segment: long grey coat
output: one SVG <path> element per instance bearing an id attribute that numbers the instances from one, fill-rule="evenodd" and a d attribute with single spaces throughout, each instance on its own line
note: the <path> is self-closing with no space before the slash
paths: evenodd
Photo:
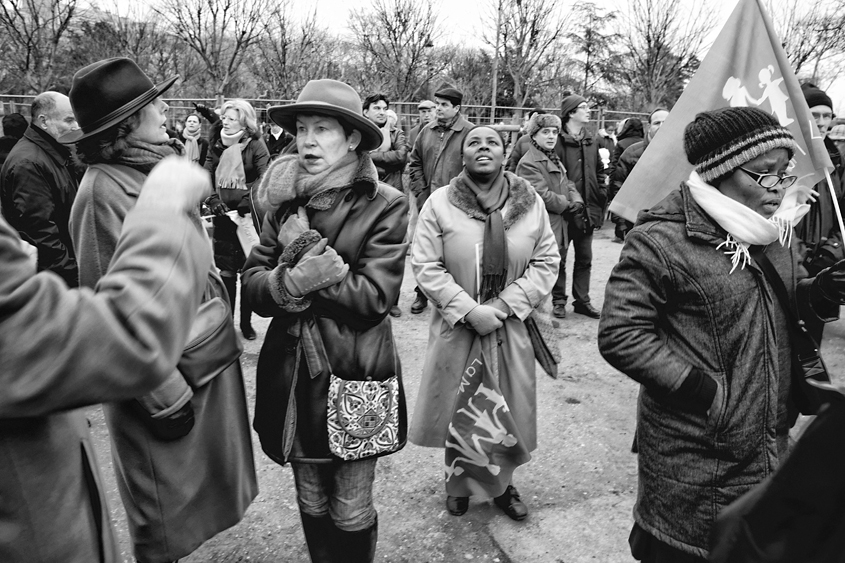
<path id="1" fill-rule="evenodd" d="M 153 563 L 172 561 L 187 555 L 212 536 L 238 522 L 257 493 L 257 488 L 241 365 L 237 362 L 207 385 L 195 391 L 191 401 L 195 414 L 195 425 L 187 436 L 172 442 L 159 441 L 149 433 L 127 402 L 112 403 L 104 406 L 111 436 L 119 490 L 127 512 L 136 555 L 139 561 Z M 135 204 L 145 175 L 129 167 L 117 165 L 95 165 L 90 167 L 83 178 L 73 209 L 71 227 L 79 263 L 81 286 L 94 286 L 109 263 L 126 214 Z"/>
<path id="2" fill-rule="evenodd" d="M 429 329 L 429 340 L 419 393 L 409 436 L 413 444 L 444 448 L 449 424 L 454 411 L 461 374 L 464 370 L 476 333 L 463 322 L 465 315 L 477 305 L 476 247 L 482 244 L 485 224 L 484 215 L 477 207 L 474 195 L 462 192 L 454 183 L 434 192 L 421 211 L 412 249 L 411 260 L 418 285 L 434 306 Z M 543 201 L 526 181 L 510 173 L 505 173 L 511 185 L 509 198 L 502 209 L 508 247 L 508 270 L 506 286 L 499 296 L 514 312 L 505 321 L 503 329 L 508 335 L 500 376 L 500 385 L 522 436 L 530 452 L 536 448 L 535 355 L 523 321 L 550 292 L 557 277 L 560 258 Z"/>
<path id="3" fill-rule="evenodd" d="M 116 563 L 120 561 L 86 421 L 80 411 L 70 410 L 99 402 L 122 400 L 148 392 L 169 374 L 181 354 L 211 263 L 207 240 L 183 214 L 166 214 L 138 208 L 128 216 L 110 270 L 100 281 L 97 295 L 88 288 L 70 292 L 60 278 L 51 272 L 38 273 L 23 252 L 16 232 L 0 218 L 0 376 L 0 560 L 4 563 Z"/>

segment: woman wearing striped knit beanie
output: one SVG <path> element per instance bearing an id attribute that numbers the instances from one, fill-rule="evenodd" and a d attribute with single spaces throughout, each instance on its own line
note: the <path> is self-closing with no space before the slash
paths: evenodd
<path id="1" fill-rule="evenodd" d="M 650 563 L 704 563 L 708 555 L 709 535 L 717 513 L 770 475 L 787 452 L 788 434 L 799 410 L 814 409 L 792 385 L 793 344 L 789 316 L 798 316 L 811 327 L 836 317 L 837 303 L 845 300 L 845 264 L 841 263 L 808 280 L 794 281 L 806 274 L 798 265 L 797 244 L 791 240 L 792 225 L 806 213 L 808 189 L 798 188 L 789 166 L 796 149 L 792 135 L 770 115 L 755 108 L 725 108 L 698 114 L 685 130 L 683 147 L 694 170 L 686 182 L 639 218 L 638 225 L 627 235 L 620 259 L 608 281 L 598 337 L 600 351 L 607 361 L 642 385 L 639 397 L 637 429 L 639 484 L 630 543 L 634 558 Z M 770 263 L 780 277 L 791 308 L 788 315 L 761 264 Z"/>

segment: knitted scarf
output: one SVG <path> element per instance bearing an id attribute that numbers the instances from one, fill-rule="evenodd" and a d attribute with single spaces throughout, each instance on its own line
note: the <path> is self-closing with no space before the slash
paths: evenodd
<path id="1" fill-rule="evenodd" d="M 201 133 L 200 129 L 197 130 L 195 135 L 191 135 L 186 129 L 182 131 L 182 135 L 185 140 L 185 155 L 190 162 L 198 162 L 200 158 L 200 152 L 198 143 Z"/>
<path id="2" fill-rule="evenodd" d="M 529 137 L 531 144 L 543 154 L 561 170 L 564 174 L 566 173 L 565 169 L 560 160 L 554 149 L 547 149 L 539 145 L 533 137 Z"/>
<path id="3" fill-rule="evenodd" d="M 466 187 L 475 195 L 478 205 L 487 215 L 485 222 L 481 269 L 482 277 L 479 292 L 479 302 L 483 303 L 498 296 L 500 292 L 504 289 L 507 278 L 507 266 L 508 262 L 507 245 L 501 209 L 507 200 L 509 193 L 508 184 L 501 170 L 489 189 L 485 190 L 481 189 L 464 169 L 456 179 L 456 185 Z"/>
<path id="4" fill-rule="evenodd" d="M 307 201 L 306 207 L 322 210 L 330 208 L 340 190 L 349 185 L 362 173 L 377 183 L 377 173 L 368 154 L 360 155 L 350 152 L 323 172 L 311 174 L 301 165 L 298 155 L 283 156 L 273 161 L 254 191 L 253 200 L 261 215 L 275 211 L 284 203 L 298 199 Z"/>
<path id="5" fill-rule="evenodd" d="M 383 140 L 380 146 L 376 150 L 379 152 L 385 152 L 390 150 L 392 142 L 391 135 L 391 129 L 389 120 L 383 125 L 385 126 L 380 127 L 382 134 Z"/>
<path id="6" fill-rule="evenodd" d="M 231 135 L 227 134 L 221 129 L 220 134 L 221 141 L 224 146 L 229 147 L 240 141 L 241 137 L 245 134 L 243 129 Z"/>
<path id="7" fill-rule="evenodd" d="M 440 120 L 437 120 L 432 128 L 435 131 L 442 133 L 448 132 L 460 117 L 460 112 L 458 112 L 453 118 L 445 122 L 441 122 Z"/>
<path id="8" fill-rule="evenodd" d="M 731 274 L 739 266 L 742 270 L 751 260 L 748 249 L 749 245 L 767 245 L 777 240 L 783 246 L 789 246 L 794 227 L 811 207 L 805 203 L 807 192 L 796 187 L 786 191 L 779 207 L 772 217 L 767 219 L 747 206 L 723 194 L 713 186 L 704 182 L 696 171 L 692 171 L 687 183 L 693 198 L 711 218 L 727 232 L 726 240 L 717 246 L 717 249 L 725 248 L 724 253 L 732 258 Z"/>
<path id="9" fill-rule="evenodd" d="M 182 143 L 176 139 L 170 139 L 166 142 L 162 144 L 154 144 L 133 140 L 130 136 L 127 140 L 127 146 L 111 163 L 125 165 L 136 169 L 145 174 L 149 174 L 153 167 L 160 161 L 166 157 L 172 155 L 182 155 L 184 150 Z"/>

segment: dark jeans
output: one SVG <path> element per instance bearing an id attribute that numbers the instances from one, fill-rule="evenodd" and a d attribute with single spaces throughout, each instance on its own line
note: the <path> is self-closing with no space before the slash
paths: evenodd
<path id="1" fill-rule="evenodd" d="M 373 504 L 372 492 L 377 458 L 368 458 L 360 461 L 325 463 L 320 464 L 292 462 L 299 508 L 305 514 L 316 518 L 329 514 L 338 529 L 351 532 L 368 529 L 375 523 L 377 514 Z"/>
<path id="2" fill-rule="evenodd" d="M 564 245 L 560 246 L 561 262 L 558 279 L 552 290 L 553 305 L 563 304 L 567 303 L 565 264 L 569 246 L 573 246 L 575 255 L 573 271 L 572 292 L 574 304 L 585 304 L 590 303 L 589 291 L 592 260 L 592 242 L 593 238 L 592 229 L 585 233 L 576 227 L 570 222 L 567 227 L 568 239 Z M 555 233 L 556 240 L 559 240 L 557 233 Z"/>

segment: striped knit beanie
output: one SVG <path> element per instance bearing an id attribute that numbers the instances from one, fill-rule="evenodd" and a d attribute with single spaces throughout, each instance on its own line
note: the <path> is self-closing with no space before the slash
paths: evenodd
<path id="1" fill-rule="evenodd" d="M 527 128 L 527 132 L 530 137 L 532 137 L 540 130 L 547 127 L 553 127 L 559 130 L 561 129 L 561 119 L 552 114 L 535 113 L 528 122 Z"/>
<path id="2" fill-rule="evenodd" d="M 690 163 L 694 165 L 702 180 L 709 183 L 713 180 L 725 176 L 744 164 L 773 149 L 780 148 L 786 149 L 791 160 L 795 149 L 794 139 L 788 129 L 781 126 L 775 117 L 757 108 L 745 107 L 729 107 L 699 113 L 693 122 L 688 124 L 684 132 L 684 148 Z"/>

